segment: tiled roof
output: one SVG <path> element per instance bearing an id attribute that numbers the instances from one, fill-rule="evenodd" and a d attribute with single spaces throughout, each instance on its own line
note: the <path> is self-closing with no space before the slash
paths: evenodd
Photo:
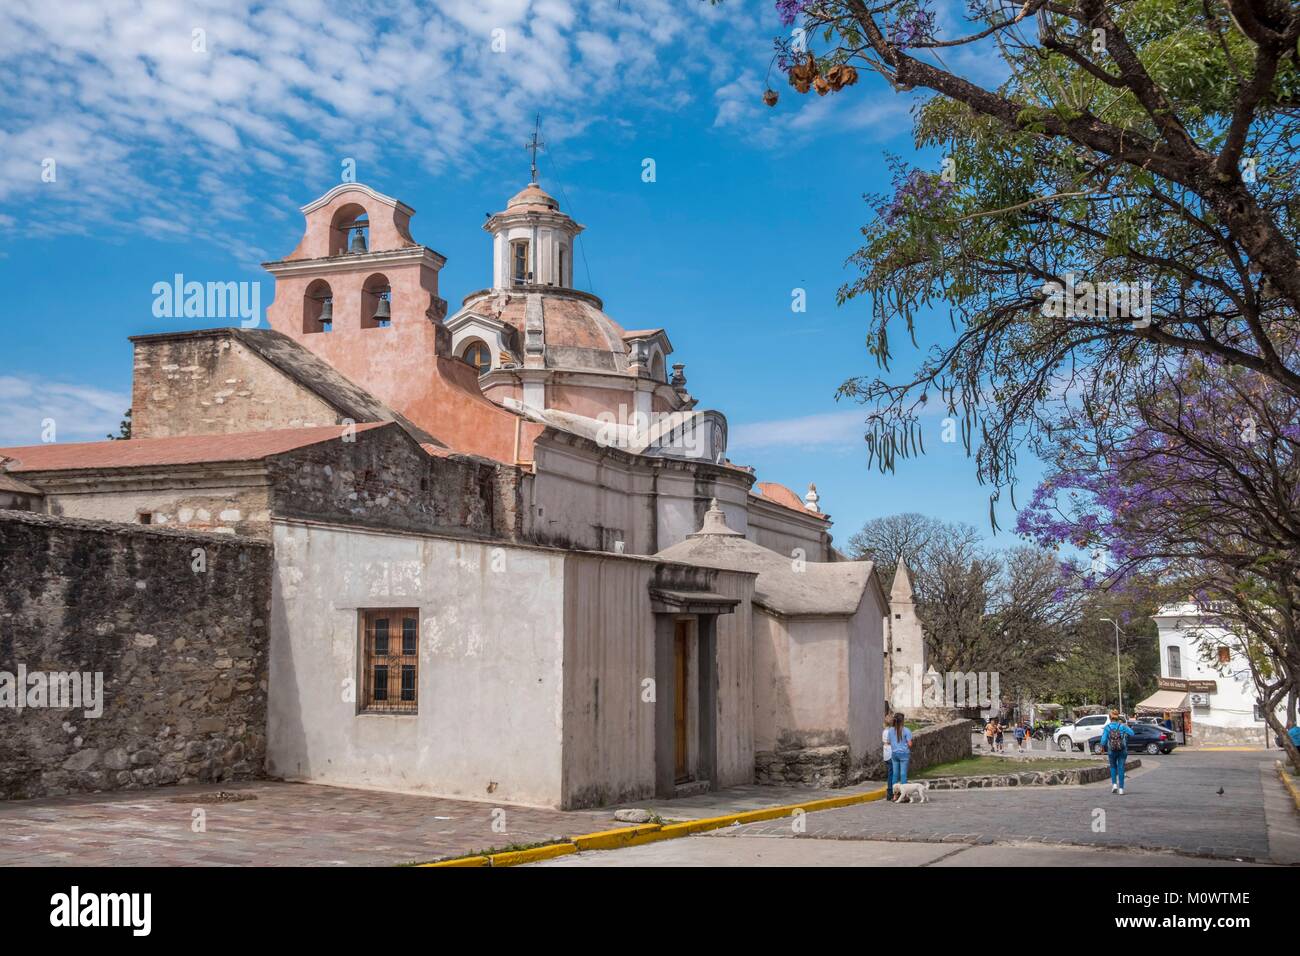
<path id="1" fill-rule="evenodd" d="M 806 507 L 803 501 L 792 490 L 785 486 L 774 482 L 757 482 L 752 493 L 772 502 L 808 515 L 825 518 L 825 515 L 810 511 Z"/>
<path id="2" fill-rule="evenodd" d="M 7 458 L 6 467 L 10 472 L 35 472 L 179 465 L 213 462 L 255 461 L 318 443 L 339 438 L 349 426 L 360 432 L 393 424 L 388 421 L 350 426 L 336 425 L 237 433 L 61 444 L 55 443 L 0 449 L 0 457 Z"/>
<path id="3" fill-rule="evenodd" d="M 4 471 L 0 469 L 0 492 L 5 492 L 40 496 L 44 493 L 34 486 L 11 476 Z"/>

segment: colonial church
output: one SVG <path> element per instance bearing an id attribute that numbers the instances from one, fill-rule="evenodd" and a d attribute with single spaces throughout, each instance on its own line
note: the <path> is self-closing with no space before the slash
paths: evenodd
<path id="1" fill-rule="evenodd" d="M 741 783 L 794 781 L 814 761 L 817 783 L 841 785 L 877 761 L 887 682 L 920 642 L 904 568 L 896 575 L 892 606 L 871 563 L 847 561 L 836 551 L 814 486 L 803 497 L 727 458 L 727 418 L 694 398 L 666 328 L 624 330 L 595 295 L 573 287 L 574 241 L 583 228 L 534 180 L 486 220 L 489 283 L 451 312 L 438 290 L 444 257 L 413 239 L 411 207 L 361 184 L 342 184 L 302 208 L 306 227 L 296 249 L 265 267 L 276 283 L 266 329 L 225 328 L 135 336 L 131 439 L 0 449 L 0 505 L 51 515 L 260 539 L 273 546 L 265 674 L 236 686 L 266 697 L 262 772 L 286 779 L 570 808 L 676 795 Z M 908 628 L 895 645 L 893 619 Z"/>

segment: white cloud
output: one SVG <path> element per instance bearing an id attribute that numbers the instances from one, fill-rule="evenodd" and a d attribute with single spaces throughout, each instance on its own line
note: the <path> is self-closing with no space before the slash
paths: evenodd
<path id="1" fill-rule="evenodd" d="M 0 404 L 6 408 L 6 414 L 0 418 L 0 446 L 17 446 L 42 443 L 47 420 L 53 422 L 55 439 L 60 442 L 69 441 L 102 440 L 109 434 L 116 434 L 124 412 L 131 404 L 129 395 L 89 386 L 61 382 L 30 376 L 0 375 Z"/>
<path id="2" fill-rule="evenodd" d="M 844 448 L 860 445 L 866 438 L 868 409 L 862 407 L 785 419 L 779 419 L 734 425 L 729 429 L 728 451 L 767 448 L 809 449 L 837 447 Z M 914 416 L 928 428 L 938 428 L 951 413 L 942 401 L 930 401 L 913 409 Z M 960 412 L 954 418 L 960 422 Z"/>
<path id="3" fill-rule="evenodd" d="M 739 450 L 752 450 L 764 448 L 809 448 L 862 443 L 865 429 L 862 410 L 855 409 L 793 418 L 764 421 L 735 425 L 730 428 L 728 439 L 729 454 Z"/>
<path id="4" fill-rule="evenodd" d="M 10 0 L 0 38 L 0 92 L 7 116 L 0 137 L 0 200 L 9 205 L 40 202 L 39 232 L 92 231 L 98 226 L 157 232 L 162 221 L 238 252 L 231 235 L 246 234 L 263 204 L 245 201 L 249 192 L 292 195 L 301 204 L 303 183 L 318 182 L 322 170 L 336 171 L 342 157 L 357 157 L 361 180 L 382 183 L 386 164 L 406 158 L 435 173 L 459 168 L 467 154 L 511 155 L 540 106 L 550 140 L 625 108 L 670 112 L 699 94 L 695 77 L 715 75 L 766 42 L 764 21 L 743 3 L 710 4 L 664 0 L 616 3 L 611 0 L 447 0 L 430 5 L 419 0 L 288 0 L 269 7 L 254 0 L 192 0 L 167 4 L 140 0 Z M 41 161 L 49 156 L 59 163 L 56 183 L 41 182 Z M 493 52 L 493 30 L 504 30 L 505 51 Z"/>

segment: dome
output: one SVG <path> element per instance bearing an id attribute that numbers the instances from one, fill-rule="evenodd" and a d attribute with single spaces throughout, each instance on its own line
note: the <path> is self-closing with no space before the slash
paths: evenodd
<path id="1" fill-rule="evenodd" d="M 525 334 L 529 297 L 533 299 L 543 325 L 546 367 L 576 370 L 626 373 L 628 366 L 627 346 L 624 341 L 624 330 L 603 311 L 599 298 L 577 290 L 533 287 L 527 291 L 484 293 L 467 300 L 465 310 L 513 326 L 522 342 Z"/>
<path id="2" fill-rule="evenodd" d="M 535 182 L 529 184 L 508 201 L 506 211 L 511 213 L 539 211 L 559 212 L 559 203 Z"/>

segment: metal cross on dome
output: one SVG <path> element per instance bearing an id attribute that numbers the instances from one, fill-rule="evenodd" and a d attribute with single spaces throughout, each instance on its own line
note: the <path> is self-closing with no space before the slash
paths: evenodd
<path id="1" fill-rule="evenodd" d="M 539 138 L 540 126 L 540 114 L 537 114 L 535 130 L 530 141 L 524 147 L 532 153 L 531 166 L 531 177 L 530 182 L 534 183 L 538 183 L 537 152 L 546 146 Z"/>

